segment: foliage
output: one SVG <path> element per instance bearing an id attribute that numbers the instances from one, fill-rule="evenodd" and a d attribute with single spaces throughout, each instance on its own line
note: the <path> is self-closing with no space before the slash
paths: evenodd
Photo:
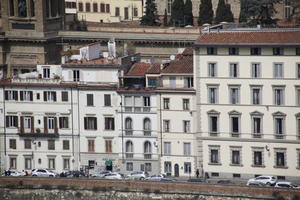
<path id="1" fill-rule="evenodd" d="M 173 4 L 172 2 L 171 18 L 174 26 L 183 26 L 184 24 L 184 1 L 182 0 L 174 0 Z"/>
<path id="2" fill-rule="evenodd" d="M 163 21 L 164 26 L 168 26 L 168 21 L 167 10 L 165 9 Z"/>
<path id="3" fill-rule="evenodd" d="M 291 5 L 293 9 L 292 12 L 292 16 L 295 17 L 297 25 L 298 24 L 300 24 L 300 0 L 291 0 Z"/>
<path id="4" fill-rule="evenodd" d="M 157 18 L 158 20 L 157 14 L 157 10 L 156 5 L 154 1 L 155 0 L 147 0 L 146 3 L 144 16 L 142 16 L 140 23 L 142 25 L 154 26 L 158 25 Z"/>
<path id="5" fill-rule="evenodd" d="M 227 22 L 233 22 L 233 15 L 231 11 L 231 7 L 230 4 L 225 4 L 225 1 L 223 0 L 219 0 L 218 5 L 216 12 L 215 23 L 219 23 L 224 21 Z"/>
<path id="6" fill-rule="evenodd" d="M 247 3 L 246 1 L 248 0 L 240 0 L 240 9 L 239 20 L 240 24 L 242 22 L 247 22 L 247 15 L 246 17 L 247 5 L 246 7 Z"/>
<path id="7" fill-rule="evenodd" d="M 212 24 L 213 18 L 213 13 L 212 4 L 211 0 L 201 0 L 201 1 L 199 9 L 199 17 L 198 24 L 201 25 L 205 24 L 206 23 Z"/>
<path id="8" fill-rule="evenodd" d="M 186 0 L 185 4 L 184 5 L 184 24 L 187 25 L 193 25 L 193 11 L 192 13 L 193 6 L 191 0 Z"/>

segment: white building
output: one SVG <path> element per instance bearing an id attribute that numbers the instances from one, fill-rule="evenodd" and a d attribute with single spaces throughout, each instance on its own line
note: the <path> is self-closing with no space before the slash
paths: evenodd
<path id="1" fill-rule="evenodd" d="M 212 177 L 241 178 L 247 178 L 263 174 L 276 175 L 278 178 L 300 180 L 300 66 L 300 50 L 299 29 L 294 30 L 282 29 L 257 29 L 250 30 L 212 30 L 203 32 L 195 43 L 194 58 L 195 85 L 197 93 L 197 111 L 199 151 L 204 153 L 199 154 L 204 171 Z"/>

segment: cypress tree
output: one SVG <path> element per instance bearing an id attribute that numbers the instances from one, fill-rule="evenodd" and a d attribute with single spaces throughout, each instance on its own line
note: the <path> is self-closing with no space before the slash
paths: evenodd
<path id="1" fill-rule="evenodd" d="M 185 25 L 193 25 L 193 11 L 192 13 L 193 6 L 191 0 L 186 0 L 185 4 L 184 5 L 184 19 Z"/>
<path id="2" fill-rule="evenodd" d="M 245 22 L 247 22 L 247 18 L 246 14 L 247 10 L 247 1 L 245 0 L 240 0 L 240 8 L 239 21 L 240 23 Z"/>
<path id="3" fill-rule="evenodd" d="M 172 4 L 171 16 L 172 22 L 173 22 L 175 26 L 180 26 L 184 25 L 184 4 L 183 0 L 174 0 L 174 2 Z"/>
<path id="4" fill-rule="evenodd" d="M 227 8 L 226 10 L 226 5 L 224 0 L 219 0 L 218 5 L 216 12 L 216 14 L 214 22 L 217 24 L 221 22 L 225 21 L 226 16 L 227 14 L 226 12 Z"/>
<path id="5" fill-rule="evenodd" d="M 157 20 L 158 18 L 156 14 L 157 12 L 156 4 L 155 4 L 154 0 L 148 0 L 146 1 L 145 12 L 141 19 L 140 24 L 143 25 L 153 26 L 158 25 Z"/>
<path id="6" fill-rule="evenodd" d="M 164 22 L 164 26 L 168 26 L 168 21 L 167 10 L 165 9 L 163 21 Z"/>
<path id="7" fill-rule="evenodd" d="M 199 15 L 198 24 L 201 25 L 205 24 L 206 23 L 212 24 L 213 18 L 213 13 L 212 4 L 211 0 L 201 0 L 201 1 L 199 9 Z"/>

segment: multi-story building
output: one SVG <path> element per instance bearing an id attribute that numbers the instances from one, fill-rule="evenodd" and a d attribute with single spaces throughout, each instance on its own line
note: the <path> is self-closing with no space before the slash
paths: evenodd
<path id="1" fill-rule="evenodd" d="M 126 21 L 138 21 L 143 15 L 143 0 L 114 0 L 102 1 L 96 0 L 98 1 L 92 0 L 77 0 L 77 15 L 79 20 L 83 20 L 85 21 L 106 23 Z"/>
<path id="2" fill-rule="evenodd" d="M 299 116 L 300 112 L 300 50 L 299 29 L 258 29 L 217 30 L 211 30 L 203 32 L 195 43 L 194 56 L 195 85 L 197 97 L 198 129 L 199 155 L 203 170 L 212 177 L 247 178 L 263 174 L 275 175 L 279 178 L 294 179 L 300 180 L 300 156 L 300 120 Z"/>
<path id="3" fill-rule="evenodd" d="M 161 68 L 159 84 L 157 88 L 158 100 L 158 111 L 160 132 L 159 136 L 160 154 L 160 172 L 177 177 L 182 176 L 194 176 L 197 170 L 196 163 L 196 134 L 195 122 L 196 116 L 195 93 L 193 75 L 193 60 L 192 49 L 188 49 L 181 54 L 174 60 L 162 64 Z M 148 85 L 152 83 L 153 76 L 147 75 Z"/>

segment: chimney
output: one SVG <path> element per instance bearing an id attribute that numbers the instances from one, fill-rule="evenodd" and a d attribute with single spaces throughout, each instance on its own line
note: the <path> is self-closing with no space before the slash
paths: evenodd
<path id="1" fill-rule="evenodd" d="M 113 38 L 111 38 L 108 43 L 108 46 L 109 56 L 116 58 L 116 48 L 115 39 Z"/>

